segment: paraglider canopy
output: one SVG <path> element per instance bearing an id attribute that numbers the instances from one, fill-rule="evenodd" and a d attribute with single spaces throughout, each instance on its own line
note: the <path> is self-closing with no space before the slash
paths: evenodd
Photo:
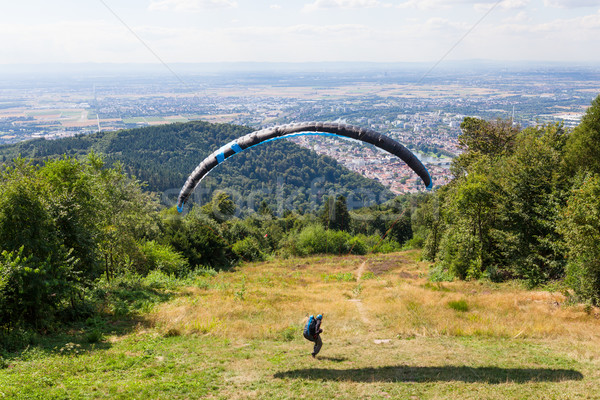
<path id="1" fill-rule="evenodd" d="M 428 189 L 432 188 L 433 182 L 426 168 L 414 154 L 400 143 L 384 135 L 372 130 L 345 124 L 332 123 L 308 122 L 276 126 L 253 132 L 232 141 L 223 146 L 204 159 L 190 175 L 181 190 L 179 195 L 177 208 L 179 212 L 183 212 L 183 206 L 200 181 L 215 167 L 233 155 L 257 145 L 279 139 L 302 135 L 313 135 L 336 136 L 349 138 L 372 144 L 379 148 L 399 157 L 420 177 Z"/>

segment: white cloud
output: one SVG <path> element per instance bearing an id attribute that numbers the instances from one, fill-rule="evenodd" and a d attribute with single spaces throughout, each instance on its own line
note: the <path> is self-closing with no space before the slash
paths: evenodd
<path id="1" fill-rule="evenodd" d="M 427 10 L 444 9 L 459 6 L 467 6 L 471 5 L 478 10 L 488 10 L 492 7 L 496 6 L 503 9 L 516 9 L 525 8 L 528 4 L 530 0 L 501 0 L 498 5 L 498 0 L 407 0 L 397 5 L 398 8 L 413 8 Z"/>
<path id="2" fill-rule="evenodd" d="M 209 9 L 236 8 L 237 6 L 237 2 L 232 0 L 152 0 L 149 6 L 149 11 L 160 11 L 171 10 L 187 12 L 196 12 Z"/>
<path id="3" fill-rule="evenodd" d="M 527 7 L 529 0 L 505 0 L 498 3 L 494 2 L 481 3 L 481 2 L 474 4 L 474 8 L 479 11 L 486 11 L 493 7 L 496 7 L 502 9 L 508 10 L 523 9 Z"/>
<path id="4" fill-rule="evenodd" d="M 281 5 L 277 4 L 271 4 L 270 7 L 271 9 L 278 10 L 282 8 Z"/>
<path id="5" fill-rule="evenodd" d="M 60 21 L 60 22 L 41 24 L 0 24 L 0 37 L 4 38 L 0 43 L 0 51 L 3 55 L 3 62 L 13 63 L 66 62 L 135 62 L 136 58 L 142 62 L 155 62 L 156 60 L 140 42 L 120 24 L 103 21 Z"/>
<path id="6" fill-rule="evenodd" d="M 542 33 L 547 34 L 546 38 L 551 38 L 565 40 L 582 40 L 587 41 L 594 38 L 597 38 L 600 33 L 600 12 L 590 15 L 567 19 L 558 19 L 542 23 L 534 24 L 511 24 L 498 27 L 507 31 L 513 31 L 517 32 L 538 34 Z"/>
<path id="7" fill-rule="evenodd" d="M 544 4 L 547 6 L 561 8 L 570 8 L 591 7 L 596 7 L 600 5 L 599 0 L 544 0 Z"/>
<path id="8" fill-rule="evenodd" d="M 503 0 L 498 6 L 504 9 L 522 9 L 528 6 L 529 2 L 529 0 Z"/>
<path id="9" fill-rule="evenodd" d="M 447 33 L 458 30 L 465 30 L 469 28 L 466 24 L 458 22 L 454 22 L 443 18 L 439 18 L 431 18 L 425 22 L 422 26 L 425 30 L 429 32 L 436 31 L 441 31 Z"/>
<path id="10" fill-rule="evenodd" d="M 312 3 L 306 4 L 303 9 L 305 11 L 314 11 L 320 9 L 324 9 L 339 8 L 343 9 L 364 8 L 387 7 L 391 7 L 391 5 L 387 3 L 383 3 L 378 0 L 316 0 Z"/>
<path id="11" fill-rule="evenodd" d="M 368 27 L 363 25 L 357 24 L 318 25 L 300 24 L 285 27 L 277 26 L 251 26 L 236 28 L 230 28 L 223 31 L 228 35 L 239 37 L 258 36 L 293 35 L 312 36 L 323 39 L 324 35 L 329 36 L 333 36 L 340 35 L 340 37 L 353 33 L 369 31 Z"/>
<path id="12" fill-rule="evenodd" d="M 503 22 L 506 23 L 519 23 L 528 22 L 532 20 L 530 14 L 525 11 L 521 11 L 515 15 L 509 17 L 504 19 Z"/>

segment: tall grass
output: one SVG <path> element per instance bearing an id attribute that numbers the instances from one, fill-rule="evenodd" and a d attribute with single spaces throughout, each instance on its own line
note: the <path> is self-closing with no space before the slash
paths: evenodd
<path id="1" fill-rule="evenodd" d="M 542 338 L 566 337 L 573 338 L 600 338 L 600 321 L 582 307 L 566 306 L 564 295 L 543 291 L 526 291 L 509 284 L 504 285 L 484 282 L 451 282 L 429 283 L 427 276 L 427 265 L 407 258 L 405 254 L 372 255 L 367 258 L 343 257 L 318 257 L 248 264 L 233 272 L 221 272 L 209 278 L 202 277 L 202 284 L 188 288 L 185 296 L 162 306 L 150 317 L 160 331 L 181 334 L 210 334 L 218 337 L 255 339 L 280 337 L 292 327 L 301 325 L 304 317 L 309 314 L 321 313 L 325 315 L 324 326 L 328 326 L 328 335 L 342 337 L 368 331 L 380 337 L 400 337 L 475 336 L 505 338 L 521 337 Z M 376 328 L 365 325 L 359 316 L 355 304 L 346 300 L 358 298 Z M 366 263 L 365 279 L 356 282 L 357 271 L 361 263 Z M 373 269 L 377 272 L 368 271 L 369 265 L 383 266 Z M 244 296 L 236 295 L 244 287 Z"/>

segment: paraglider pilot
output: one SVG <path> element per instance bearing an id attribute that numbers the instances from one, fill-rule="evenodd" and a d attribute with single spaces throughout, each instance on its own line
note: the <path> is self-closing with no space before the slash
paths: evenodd
<path id="1" fill-rule="evenodd" d="M 322 316 L 320 313 L 316 318 L 312 314 L 309 318 L 304 328 L 303 334 L 306 339 L 310 341 L 315 343 L 312 355 L 313 358 L 318 354 L 322 346 L 322 341 L 320 335 L 323 331 L 321 328 Z"/>

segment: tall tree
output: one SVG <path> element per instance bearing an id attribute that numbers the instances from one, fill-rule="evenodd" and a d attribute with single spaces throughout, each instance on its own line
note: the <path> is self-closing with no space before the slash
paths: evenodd
<path id="1" fill-rule="evenodd" d="M 568 251 L 569 259 L 566 270 L 568 283 L 582 300 L 590 302 L 595 305 L 600 305 L 600 175 L 592 175 L 585 178 L 581 184 L 576 185 L 562 214 L 562 222 L 560 226 L 560 231 L 564 236 Z"/>
<path id="2" fill-rule="evenodd" d="M 321 222 L 326 229 L 330 229 L 342 231 L 348 231 L 350 227 L 351 218 L 347 208 L 346 198 L 343 196 L 338 196 L 336 200 L 333 196 L 329 196 L 321 213 Z"/>
<path id="3" fill-rule="evenodd" d="M 593 173 L 600 173 L 600 137 L 600 95 L 595 98 L 583 117 L 580 124 L 573 130 L 568 139 L 567 146 L 566 161 L 572 172 L 581 171 L 590 171 Z"/>

